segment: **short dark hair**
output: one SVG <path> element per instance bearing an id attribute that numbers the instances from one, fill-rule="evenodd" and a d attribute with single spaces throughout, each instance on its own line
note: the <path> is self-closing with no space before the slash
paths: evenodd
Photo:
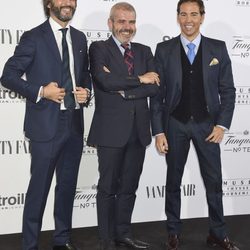
<path id="1" fill-rule="evenodd" d="M 183 3 L 187 3 L 189 2 L 193 3 L 197 3 L 198 7 L 199 5 L 200 14 L 203 15 L 205 14 L 205 7 L 203 1 L 204 0 L 179 0 L 178 4 L 177 5 L 177 13 L 180 14 L 180 7 Z"/>

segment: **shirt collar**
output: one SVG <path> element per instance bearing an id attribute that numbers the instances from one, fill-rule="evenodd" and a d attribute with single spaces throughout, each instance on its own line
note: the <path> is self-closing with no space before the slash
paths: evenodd
<path id="1" fill-rule="evenodd" d="M 63 28 L 60 24 L 57 23 L 54 19 L 50 17 L 49 20 L 49 22 L 51 26 L 53 32 L 55 32 Z M 64 27 L 70 29 L 70 27 L 69 22 L 66 27 Z"/>
<path id="2" fill-rule="evenodd" d="M 123 51 L 125 49 L 121 46 L 122 44 L 116 37 L 112 35 L 112 37 L 115 42 L 119 48 L 120 50 L 122 47 Z M 131 42 L 128 42 L 129 46 L 129 49 L 131 49 Z"/>
<path id="3" fill-rule="evenodd" d="M 196 38 L 192 41 L 191 42 L 197 46 L 194 48 L 198 49 L 199 46 L 201 41 L 201 34 L 199 33 Z M 184 48 L 187 48 L 187 44 L 191 43 L 190 42 L 188 39 L 181 34 L 180 36 L 181 42 Z"/>

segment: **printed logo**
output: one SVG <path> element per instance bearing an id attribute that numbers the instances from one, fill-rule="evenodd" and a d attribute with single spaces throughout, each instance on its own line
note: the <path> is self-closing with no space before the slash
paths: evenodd
<path id="1" fill-rule="evenodd" d="M 235 104 L 238 105 L 250 105 L 250 87 L 248 86 L 236 86 L 236 100 Z"/>
<path id="2" fill-rule="evenodd" d="M 0 44 L 7 45 L 14 45 L 18 44 L 22 35 L 25 31 L 26 30 L 18 30 L 4 29 L 0 29 Z"/>
<path id="3" fill-rule="evenodd" d="M 146 197 L 149 199 L 160 199 L 164 198 L 165 200 L 166 191 L 166 187 L 165 185 L 163 186 L 146 186 Z M 189 197 L 197 195 L 196 194 L 196 185 L 194 184 L 182 184 L 180 188 L 181 188 L 181 195 L 185 197 Z"/>
<path id="4" fill-rule="evenodd" d="M 0 155 L 16 155 L 29 154 L 30 152 L 29 147 L 30 149 L 29 144 L 30 142 L 27 140 L 2 140 L 4 141 L 0 141 Z"/>
<path id="5" fill-rule="evenodd" d="M 95 208 L 96 206 L 96 193 L 97 185 L 93 184 L 95 185 L 83 187 L 78 187 L 76 190 L 74 201 L 74 208 L 83 209 Z"/>
<path id="6" fill-rule="evenodd" d="M 87 143 L 87 139 L 88 135 L 84 135 L 84 141 L 83 154 L 86 155 L 97 155 L 97 149 L 93 147 L 88 146 Z"/>
<path id="7" fill-rule="evenodd" d="M 162 37 L 162 41 L 167 41 L 175 37 L 168 35 L 166 35 Z"/>
<path id="8" fill-rule="evenodd" d="M 250 54 L 250 36 L 233 36 L 232 54 L 232 57 L 237 57 L 242 59 L 246 59 L 249 58 Z"/>
<path id="9" fill-rule="evenodd" d="M 250 178 L 240 178 L 238 179 L 227 179 L 223 180 L 223 196 L 226 197 L 233 197 L 246 196 L 250 196 Z"/>
<path id="10" fill-rule="evenodd" d="M 14 195 L 8 196 L 6 196 L 0 195 L 0 208 L 1 210 L 18 209 L 23 208 L 25 200 L 25 193 L 19 193 Z"/>
<path id="11" fill-rule="evenodd" d="M 83 29 L 80 31 L 84 32 L 84 33 L 86 36 L 88 44 L 88 46 L 93 42 L 95 41 L 106 40 L 110 37 L 112 33 L 110 31 L 106 30 L 89 30 Z"/>
<path id="12" fill-rule="evenodd" d="M 224 151 L 228 152 L 237 153 L 249 153 L 250 151 L 250 139 L 249 130 L 246 130 L 242 132 L 232 133 L 225 133 L 224 142 Z"/>
<path id="13" fill-rule="evenodd" d="M 250 0 L 236 0 L 236 6 L 245 7 L 249 7 L 250 5 Z"/>
<path id="14" fill-rule="evenodd" d="M 19 94 L 13 91 L 11 91 L 7 89 L 3 88 L 0 85 L 0 104 L 3 103 L 11 104 L 22 103 L 24 104 L 26 102 L 24 97 L 23 97 Z"/>

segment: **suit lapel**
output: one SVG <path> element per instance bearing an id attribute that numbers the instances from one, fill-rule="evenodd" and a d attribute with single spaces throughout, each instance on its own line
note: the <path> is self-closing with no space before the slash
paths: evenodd
<path id="1" fill-rule="evenodd" d="M 46 21 L 45 21 L 41 27 L 41 28 L 43 32 L 43 36 L 47 45 L 51 51 L 51 53 L 56 59 L 57 60 L 61 63 L 61 59 L 59 50 L 56 42 L 55 37 L 52 30 L 48 20 Z"/>
<path id="2" fill-rule="evenodd" d="M 74 69 L 75 73 L 76 85 L 78 84 L 77 81 L 79 74 L 80 74 L 79 69 L 80 62 L 79 59 L 80 47 L 78 43 L 79 40 L 77 39 L 75 34 L 76 34 L 73 29 L 72 27 L 70 30 L 72 44 L 72 48 L 74 61 Z"/>
<path id="3" fill-rule="evenodd" d="M 139 73 L 139 71 L 138 71 L 141 67 L 141 62 L 142 62 L 141 58 L 141 54 L 139 50 L 138 52 L 138 47 L 137 49 L 134 43 L 131 43 L 131 49 L 134 56 L 134 75 L 138 75 Z"/>
<path id="4" fill-rule="evenodd" d="M 175 38 L 173 38 L 177 40 L 172 43 L 173 45 L 170 51 L 169 60 L 169 64 L 171 68 L 172 77 L 176 78 L 171 80 L 174 84 L 177 83 L 177 86 L 180 91 L 182 88 L 182 72 L 181 53 L 181 47 L 180 36 L 179 36 Z"/>
<path id="5" fill-rule="evenodd" d="M 124 58 L 120 50 L 115 42 L 111 36 L 107 41 L 108 48 L 112 56 L 113 56 L 113 60 L 116 61 L 117 64 L 120 65 L 121 68 L 124 73 L 126 72 L 127 73 L 128 71 L 127 66 L 124 61 Z"/>
<path id="6" fill-rule="evenodd" d="M 206 37 L 202 36 L 202 44 L 201 42 L 202 50 L 202 62 L 203 76 L 204 86 L 205 88 L 208 84 L 208 73 L 209 65 L 210 63 L 213 58 L 213 53 L 210 48 L 210 45 Z"/>

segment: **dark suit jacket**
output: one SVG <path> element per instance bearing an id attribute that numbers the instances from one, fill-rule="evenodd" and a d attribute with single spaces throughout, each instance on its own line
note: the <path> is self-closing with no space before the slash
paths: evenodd
<path id="1" fill-rule="evenodd" d="M 232 73 L 231 62 L 224 42 L 202 36 L 202 62 L 204 87 L 207 109 L 214 122 L 214 124 L 223 126 L 229 129 L 232 119 L 235 103 L 235 91 Z M 167 129 L 169 116 L 177 106 L 181 98 L 182 84 L 182 75 L 181 52 L 180 46 L 182 46 L 180 39 L 180 35 L 170 40 L 158 44 L 156 49 L 155 58 L 156 67 L 161 79 L 160 93 L 155 97 L 151 99 L 151 107 L 152 125 L 153 135 L 158 134 L 163 132 L 167 133 Z"/>
<path id="2" fill-rule="evenodd" d="M 111 36 L 108 40 L 95 42 L 90 45 L 90 65 L 93 82 L 95 97 L 95 110 L 88 140 L 88 145 L 94 145 L 114 147 L 120 147 L 126 144 L 132 129 L 134 118 L 135 118 L 139 136 L 141 143 L 145 146 L 151 142 L 150 123 L 150 115 L 147 101 L 147 97 L 155 95 L 158 91 L 158 85 L 145 85 L 140 83 L 137 76 L 150 71 L 155 71 L 153 56 L 149 47 L 136 43 L 131 43 L 131 48 L 134 54 L 134 76 L 128 76 L 127 68 L 122 54 Z M 125 98 L 116 92 L 122 90 L 125 92 Z M 110 73 L 104 72 L 103 65 L 109 69 Z"/>
<path id="3" fill-rule="evenodd" d="M 54 102 L 46 99 L 43 99 L 36 103 L 40 87 L 54 81 L 61 85 L 62 68 L 62 64 L 60 55 L 53 32 L 48 20 L 32 30 L 25 32 L 22 36 L 19 44 L 16 48 L 14 55 L 8 60 L 4 68 L 1 82 L 3 86 L 17 92 L 26 98 L 26 111 L 25 116 L 24 129 L 26 136 L 32 140 L 39 141 L 47 141 L 53 138 L 57 128 L 58 116 L 60 108 L 60 104 Z M 91 89 L 91 83 L 88 68 L 87 44 L 85 35 L 72 27 L 70 27 L 74 58 L 75 78 L 77 86 Z M 23 80 L 21 77 L 25 72 L 27 80 Z"/>

